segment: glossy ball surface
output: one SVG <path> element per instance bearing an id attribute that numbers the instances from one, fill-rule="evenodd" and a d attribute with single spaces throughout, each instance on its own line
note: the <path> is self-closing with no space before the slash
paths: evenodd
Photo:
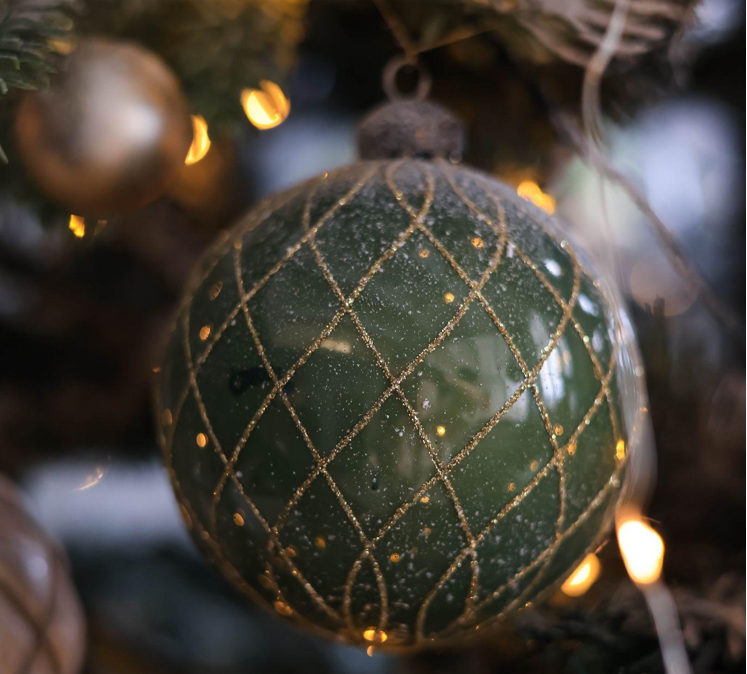
<path id="1" fill-rule="evenodd" d="M 203 548 L 241 589 L 274 611 L 353 643 L 401 650 L 456 641 L 530 601 L 565 578 L 606 532 L 618 494 L 624 465 L 625 442 L 615 370 L 618 357 L 607 300 L 547 216 L 483 174 L 443 162 L 402 160 L 359 163 L 309 181 L 260 205 L 206 256 L 180 311 L 160 375 L 159 428 L 167 462 L 186 520 Z"/>

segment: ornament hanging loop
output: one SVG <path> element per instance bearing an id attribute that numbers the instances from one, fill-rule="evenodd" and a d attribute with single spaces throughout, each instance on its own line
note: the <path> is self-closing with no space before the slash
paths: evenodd
<path id="1" fill-rule="evenodd" d="M 404 54 L 393 57 L 384 68 L 382 76 L 382 87 L 388 98 L 392 101 L 415 100 L 424 100 L 429 95 L 432 83 L 432 76 L 415 57 Z M 403 89 L 400 84 L 401 76 L 406 75 L 408 70 L 416 76 L 414 87 L 410 90 Z"/>

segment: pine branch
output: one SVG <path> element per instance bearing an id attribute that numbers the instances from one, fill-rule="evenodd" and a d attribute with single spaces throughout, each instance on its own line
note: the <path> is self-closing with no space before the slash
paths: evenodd
<path id="1" fill-rule="evenodd" d="M 63 7 L 53 5 L 35 6 L 28 0 L 2 0 L 0 7 L 0 100 L 12 89 L 28 90 L 41 88 L 47 85 L 49 75 L 55 71 L 55 60 L 58 54 L 58 46 L 64 44 L 64 40 L 72 27 L 72 22 Z M 0 163 L 8 163 L 8 159 L 0 144 Z"/>
<path id="2" fill-rule="evenodd" d="M 57 47 L 72 27 L 72 23 L 62 6 L 34 6 L 27 0 L 4 0 L 5 7 L 0 9 L 0 96 L 6 95 L 11 88 L 22 89 L 34 89 L 48 85 L 48 75 L 55 70 L 54 60 L 57 54 Z"/>

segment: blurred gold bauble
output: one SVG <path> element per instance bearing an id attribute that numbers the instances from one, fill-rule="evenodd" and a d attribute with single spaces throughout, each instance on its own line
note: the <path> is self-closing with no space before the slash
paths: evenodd
<path id="1" fill-rule="evenodd" d="M 47 89 L 27 94 L 21 102 L 16 118 L 16 139 L 20 155 L 32 178 L 47 196 L 75 213 L 98 214 L 137 210 L 161 196 L 170 185 L 184 163 L 192 137 L 192 127 L 186 103 L 175 76 L 157 56 L 135 45 L 90 39 L 80 44 L 68 57 L 61 70 Z"/>
<path id="2" fill-rule="evenodd" d="M 85 649 L 85 625 L 83 612 L 69 576 L 65 556 L 22 508 L 20 495 L 8 480 L 0 475 L 0 672 L 24 674 L 78 674 L 82 665 Z"/>

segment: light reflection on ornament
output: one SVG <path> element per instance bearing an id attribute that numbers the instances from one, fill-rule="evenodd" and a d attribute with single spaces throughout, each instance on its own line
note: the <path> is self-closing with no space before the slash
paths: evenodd
<path id="1" fill-rule="evenodd" d="M 103 466 L 99 466 L 95 468 L 94 473 L 87 477 L 85 483 L 81 487 L 77 488 L 77 491 L 84 491 L 98 484 L 105 474 L 105 470 Z"/>
<path id="2" fill-rule="evenodd" d="M 242 90 L 240 98 L 242 106 L 249 121 L 256 127 L 261 130 L 271 129 L 281 124 L 288 116 L 290 112 L 290 102 L 278 85 L 268 80 L 260 80 L 260 89 L 249 88 Z"/>
<path id="3" fill-rule="evenodd" d="M 75 215 L 71 215 L 69 222 L 69 228 L 75 237 L 80 238 L 84 237 L 85 233 L 85 221 L 83 217 Z"/>
<path id="4" fill-rule="evenodd" d="M 440 436 L 444 436 L 446 432 L 446 428 L 442 425 L 438 425 L 436 430 L 438 435 Z"/>
<path id="5" fill-rule="evenodd" d="M 205 119 L 199 115 L 192 115 L 193 135 L 193 139 L 187 155 L 185 159 L 185 164 L 189 166 L 195 164 L 205 157 L 209 150 L 211 145 L 211 141 L 208 135 L 208 128 Z"/>
<path id="6" fill-rule="evenodd" d="M 615 453 L 617 460 L 623 460 L 626 455 L 626 445 L 624 439 L 619 439 L 616 444 L 616 451 Z"/>
<path id="7" fill-rule="evenodd" d="M 658 533 L 647 524 L 638 519 L 630 519 L 621 523 L 617 532 L 619 544 L 625 565 L 629 575 L 637 584 L 648 585 L 654 583 L 659 579 L 663 565 L 664 551 L 664 543 Z"/>
<path id="8" fill-rule="evenodd" d="M 517 186 L 517 194 L 524 199 L 530 201 L 535 205 L 549 214 L 554 214 L 556 207 L 556 201 L 553 196 L 542 191 L 538 184 L 530 180 L 524 180 Z"/>
<path id="9" fill-rule="evenodd" d="M 339 340 L 327 338 L 321 343 L 320 348 L 343 354 L 350 354 L 352 351 L 352 346 L 350 342 L 343 340 Z"/>
<path id="10" fill-rule="evenodd" d="M 449 292 L 447 292 L 444 296 L 444 301 L 448 304 L 452 303 L 454 301 L 455 297 L 453 293 Z"/>
<path id="11" fill-rule="evenodd" d="M 572 597 L 577 597 L 583 595 L 592 586 L 599 576 L 601 568 L 600 562 L 596 555 L 591 552 L 583 561 L 561 587 L 561 591 L 565 594 Z"/>

